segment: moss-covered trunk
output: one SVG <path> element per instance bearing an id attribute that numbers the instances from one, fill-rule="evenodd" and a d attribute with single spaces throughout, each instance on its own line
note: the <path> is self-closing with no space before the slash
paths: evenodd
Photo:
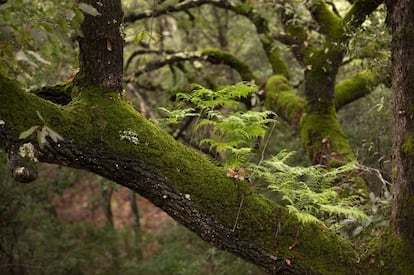
<path id="1" fill-rule="evenodd" d="M 393 39 L 392 43 L 393 53 L 393 101 L 394 113 L 393 130 L 394 134 L 393 139 L 393 166 L 394 196 L 393 217 L 396 231 L 402 238 L 406 242 L 410 244 L 413 254 L 414 252 L 414 38 L 414 2 L 407 0 L 399 0 L 389 4 L 392 9 L 390 16 L 393 33 Z"/>
<path id="2" fill-rule="evenodd" d="M 339 66 L 342 61 L 342 53 L 340 50 L 336 55 L 329 52 L 317 50 L 313 50 L 313 54 L 309 54 L 305 61 L 308 64 L 305 71 L 305 94 L 307 102 L 307 107 L 305 112 L 302 117 L 300 124 L 300 134 L 304 146 L 312 163 L 325 165 L 329 167 L 335 167 L 353 160 L 355 158 L 347 138 L 337 120 L 335 102 L 334 98 L 335 82 Z"/>

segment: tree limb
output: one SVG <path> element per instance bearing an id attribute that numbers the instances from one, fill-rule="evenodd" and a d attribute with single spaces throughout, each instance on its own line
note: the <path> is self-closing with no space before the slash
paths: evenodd
<path id="1" fill-rule="evenodd" d="M 265 100 L 265 104 L 267 108 L 276 112 L 280 116 L 284 119 L 294 128 L 298 129 L 300 119 L 305 111 L 306 103 L 305 99 L 295 94 L 289 84 L 287 79 L 281 75 L 274 75 L 268 79 L 265 88 L 266 97 Z"/>
<path id="2" fill-rule="evenodd" d="M 348 272 L 355 267 L 355 252 L 351 245 L 322 226 L 313 224 L 304 226 L 283 207 L 256 193 L 245 183 L 225 176 L 225 172 L 200 155 L 182 145 L 143 118 L 116 92 L 103 92 L 92 87 L 87 88 L 73 87 L 73 101 L 64 108 L 21 90 L 11 81 L 0 78 L 0 119 L 4 122 L 0 127 L 0 146 L 8 150 L 15 144 L 19 144 L 18 134 L 34 125 L 45 123 L 52 129 L 64 137 L 64 141 L 50 142 L 50 146 L 40 149 L 36 141 L 29 137 L 24 141 L 32 143 L 38 152 L 40 161 L 61 164 L 66 166 L 88 170 L 121 184 L 141 194 L 165 211 L 175 219 L 197 233 L 200 237 L 214 245 L 237 255 L 260 266 L 269 273 L 278 274 L 294 274 Z M 278 255 L 272 255 L 274 244 L 274 236 L 277 226 L 275 216 L 281 221 L 281 232 L 278 236 Z M 238 218 L 238 225 L 232 233 L 232 229 L 240 205 L 239 198 L 242 193 L 244 197 L 244 202 Z M 295 241 L 297 229 L 301 227 L 301 242 L 293 249 L 288 248 Z M 43 115 L 43 123 L 36 114 L 36 110 Z"/>
<path id="3" fill-rule="evenodd" d="M 338 110 L 344 106 L 361 98 L 371 93 L 374 87 L 378 85 L 380 82 L 379 78 L 370 70 L 365 70 L 360 72 L 356 75 L 340 82 L 335 86 L 335 96 L 334 100 L 336 109 Z"/>
<path id="4" fill-rule="evenodd" d="M 366 19 L 366 17 L 370 15 L 380 4 L 384 3 L 384 0 L 356 0 L 358 1 L 353 1 L 353 3 L 351 7 L 345 16 L 343 17 L 342 22 L 344 26 L 348 25 L 352 28 L 355 28 L 361 25 Z"/>
<path id="5" fill-rule="evenodd" d="M 259 84 L 259 79 L 255 76 L 246 64 L 228 52 L 217 49 L 211 48 L 195 52 L 179 53 L 167 55 L 165 59 L 160 60 L 148 63 L 147 65 L 142 68 L 137 70 L 134 74 L 135 78 L 145 73 L 156 70 L 166 65 L 177 63 L 185 61 L 205 61 L 209 62 L 213 64 L 223 64 L 228 66 L 237 71 L 243 81 L 254 81 Z"/>
<path id="6" fill-rule="evenodd" d="M 145 11 L 145 12 L 126 15 L 124 18 L 124 22 L 127 23 L 135 22 L 135 21 L 147 18 L 157 17 L 163 15 L 175 12 L 185 11 L 189 9 L 199 7 L 207 4 L 220 5 L 226 6 L 230 4 L 226 1 L 212 0 L 190 0 L 181 2 L 176 5 L 171 5 L 159 10 L 149 11 Z"/>
<path id="7" fill-rule="evenodd" d="M 308 8 L 312 15 L 314 19 L 318 24 L 320 28 L 320 32 L 329 36 L 332 36 L 337 30 L 339 26 L 340 20 L 340 18 L 333 13 L 328 7 L 325 1 L 323 0 L 313 0 Z"/>
<path id="8" fill-rule="evenodd" d="M 245 3 L 238 5 L 234 5 L 227 0 L 222 1 L 216 0 L 190 0 L 188 1 L 184 1 L 175 5 L 171 5 L 159 10 L 143 12 L 144 13 L 132 14 L 128 15 L 124 18 L 124 22 L 133 22 L 137 20 L 160 16 L 175 12 L 186 11 L 189 9 L 199 7 L 208 4 L 224 9 L 232 11 L 237 14 L 245 17 L 251 21 L 255 26 L 264 50 L 271 64 L 274 73 L 288 75 L 287 65 L 281 56 L 278 49 L 274 44 L 271 37 L 268 25 L 268 21 L 259 13 L 254 8 L 251 3 Z"/>

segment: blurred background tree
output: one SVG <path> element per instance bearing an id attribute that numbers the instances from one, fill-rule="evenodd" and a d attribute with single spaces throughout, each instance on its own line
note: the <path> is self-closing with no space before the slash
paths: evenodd
<path id="1" fill-rule="evenodd" d="M 256 267 L 207 245 L 187 230 L 168 219 L 142 199 L 102 178 L 81 171 L 43 164 L 36 185 L 17 185 L 8 174 L 6 153 L 0 153 L 0 222 L 0 270 L 7 274 L 195 274 L 262 274 Z M 242 81 L 254 81 L 260 90 L 245 102 L 245 109 L 264 110 L 266 79 L 275 74 L 286 75 L 292 94 L 306 98 L 306 80 L 304 72 L 316 69 L 300 61 L 297 47 L 324 47 L 326 33 L 315 18 L 314 7 L 306 1 L 289 5 L 280 1 L 229 1 L 230 9 L 215 3 L 180 9 L 187 3 L 203 1 L 124 0 L 125 23 L 122 30 L 125 36 L 125 95 L 133 101 L 135 108 L 158 124 L 166 116 L 159 107 L 174 109 L 183 104 L 177 100 L 177 93 L 192 91 L 194 82 L 213 90 Z M 361 173 L 370 186 L 375 186 L 373 200 L 385 199 L 382 178 L 390 180 L 391 115 L 389 79 L 390 35 L 385 25 L 385 7 L 379 6 L 347 40 L 342 60 L 336 75 L 336 83 L 347 80 L 368 69 L 375 80 L 362 78 L 363 85 L 355 88 L 363 92 L 359 100 L 351 100 L 339 108 L 337 116 L 358 162 L 364 165 Z M 77 72 L 77 37 L 83 16 L 76 1 L 37 1 L 15 0 L 0 5 L 0 74 L 19 80 L 27 90 L 34 90 L 53 83 L 71 80 Z M 256 159 L 275 154 L 283 149 L 299 152 L 289 161 L 291 165 L 328 164 L 320 159 L 315 159 L 300 139 L 298 119 L 290 119 L 285 106 L 276 106 L 271 107 L 279 114 L 280 118 L 265 151 L 264 140 L 258 139 Z M 199 145 L 199 141 L 212 133 L 196 131 L 197 118 L 187 117 L 178 125 L 160 125 L 182 142 L 203 151 L 209 149 Z M 352 1 L 323 1 L 331 14 L 342 17 L 349 11 Z M 289 41 L 288 30 L 299 26 L 307 31 L 298 43 Z M 356 236 L 362 232 L 355 231 L 360 225 L 344 224 L 343 235 Z M 209 154 L 218 161 L 223 161 L 223 156 L 214 151 Z M 224 52 L 234 54 L 235 62 L 220 54 Z M 281 56 L 285 65 L 277 67 L 275 62 Z M 161 221 L 150 227 L 145 224 L 157 219 Z M 366 234 L 375 236 L 379 231 L 375 229 Z M 377 224 L 388 220 L 383 217 L 378 219 Z M 260 29 L 262 23 L 266 21 L 266 30 Z M 125 242 L 131 238 L 135 240 L 133 244 Z M 241 66 L 245 61 L 248 67 Z"/>

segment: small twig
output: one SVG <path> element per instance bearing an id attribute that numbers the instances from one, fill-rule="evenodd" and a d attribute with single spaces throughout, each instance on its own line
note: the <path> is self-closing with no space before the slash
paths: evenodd
<path id="1" fill-rule="evenodd" d="M 370 173 L 376 175 L 376 177 L 380 180 L 384 187 L 392 186 L 391 185 L 391 183 L 385 179 L 384 178 L 382 175 L 381 171 L 378 169 L 377 169 L 359 164 L 356 164 L 356 169 L 361 170 L 359 171 Z"/>
<path id="2" fill-rule="evenodd" d="M 237 226 L 241 210 L 241 209 L 243 205 L 244 199 L 244 195 L 242 192 L 240 202 L 236 218 L 234 225 L 232 229 L 232 232 L 234 232 Z"/>
<path id="3" fill-rule="evenodd" d="M 279 236 L 281 233 L 281 218 L 279 217 L 280 215 L 280 211 L 279 212 L 276 216 L 277 223 L 274 238 L 274 251 L 276 256 L 278 253 L 278 240 Z"/>
<path id="4" fill-rule="evenodd" d="M 300 232 L 300 230 L 297 230 L 294 243 L 293 244 L 289 246 L 289 250 L 291 250 L 299 244 Z"/>

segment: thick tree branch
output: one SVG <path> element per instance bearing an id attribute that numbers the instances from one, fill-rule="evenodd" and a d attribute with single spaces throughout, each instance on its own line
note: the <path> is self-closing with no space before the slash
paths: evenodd
<path id="1" fill-rule="evenodd" d="M 285 76 L 279 75 L 274 75 L 268 79 L 265 88 L 266 97 L 265 100 L 265 104 L 267 108 L 276 112 L 280 116 L 284 119 L 294 128 L 298 129 L 300 119 L 305 111 L 306 103 L 305 99 L 295 94 L 290 86 Z"/>
<path id="2" fill-rule="evenodd" d="M 340 82 L 335 86 L 335 97 L 334 102 L 337 110 L 348 104 L 357 100 L 371 93 L 374 87 L 378 85 L 380 82 L 379 78 L 370 70 L 364 70 L 356 75 Z"/>
<path id="3" fill-rule="evenodd" d="M 280 54 L 279 50 L 273 42 L 271 36 L 268 25 L 268 21 L 259 13 L 254 8 L 251 3 L 245 3 L 238 5 L 234 5 L 227 0 L 191 0 L 189 1 L 184 1 L 175 5 L 171 5 L 159 10 L 145 12 L 137 14 L 130 14 L 124 18 L 124 22 L 133 22 L 137 20 L 160 16 L 175 12 L 186 11 L 192 8 L 196 8 L 208 4 L 224 9 L 232 11 L 237 14 L 245 17 L 251 21 L 255 26 L 264 50 L 275 74 L 282 74 L 288 77 L 288 70 L 285 62 Z"/>
<path id="4" fill-rule="evenodd" d="M 123 12 L 121 6 L 120 0 L 102 0 L 98 1 L 92 0 L 83 0 L 81 1 L 93 6 L 101 14 L 96 16 L 84 13 L 84 20 L 81 26 L 82 36 L 78 37 L 80 51 L 79 60 L 80 71 L 76 76 L 75 81 L 84 83 L 84 82 L 109 89 L 118 90 L 122 90 L 123 60 L 123 40 L 121 36 L 120 28 L 122 20 Z"/>
<path id="5" fill-rule="evenodd" d="M 320 28 L 319 31 L 323 34 L 330 36 L 334 35 L 337 31 L 340 22 L 340 18 L 333 13 L 329 8 L 326 3 L 325 0 L 313 0 L 308 8 L 310 11 L 314 19 L 318 24 Z"/>
<path id="6" fill-rule="evenodd" d="M 136 78 L 137 77 L 145 73 L 159 69 L 166 65 L 173 64 L 186 61 L 194 61 L 196 60 L 209 62 L 213 64 L 223 64 L 228 66 L 237 71 L 243 81 L 254 81 L 259 84 L 258 78 L 252 73 L 247 64 L 246 64 L 228 52 L 226 51 L 211 48 L 195 52 L 179 53 L 171 54 L 166 56 L 166 58 L 158 61 L 148 63 L 147 65 L 142 68 L 137 70 L 134 74 Z"/>
<path id="7" fill-rule="evenodd" d="M 49 139 L 50 145 L 41 151 L 36 141 L 30 138 L 24 141 L 32 143 L 39 153 L 38 160 L 89 170 L 134 190 L 150 200 L 174 218 L 197 233 L 200 237 L 216 246 L 233 253 L 260 266 L 270 273 L 289 274 L 348 272 L 355 266 L 355 251 L 348 243 L 319 225 L 309 225 L 303 226 L 284 208 L 256 193 L 250 189 L 247 182 L 242 182 L 226 177 L 224 171 L 210 162 L 204 157 L 185 147 L 147 121 L 115 92 L 106 93 L 90 88 L 73 87 L 73 101 L 63 109 L 59 106 L 22 91 L 11 81 L 0 78 L 0 119 L 4 122 L 0 127 L 0 146 L 8 150 L 15 144 L 19 144 L 18 133 L 36 125 L 46 123 L 52 129 L 63 136 L 64 140 L 56 143 Z M 275 231 L 279 221 L 282 225 L 278 240 L 278 255 L 273 255 Z M 234 225 L 240 204 L 239 199 L 241 192 L 245 198 L 234 233 L 231 229 Z M 300 244 L 293 249 L 288 248 L 295 241 L 298 228 L 301 232 Z M 37 110 L 45 118 L 43 123 L 36 114 Z"/>
<path id="8" fill-rule="evenodd" d="M 353 4 L 350 9 L 344 17 L 343 16 L 342 22 L 344 26 L 350 26 L 351 28 L 355 28 L 361 25 L 372 12 L 375 11 L 380 4 L 384 3 L 384 0 L 356 0 L 358 1 L 353 1 Z"/>

